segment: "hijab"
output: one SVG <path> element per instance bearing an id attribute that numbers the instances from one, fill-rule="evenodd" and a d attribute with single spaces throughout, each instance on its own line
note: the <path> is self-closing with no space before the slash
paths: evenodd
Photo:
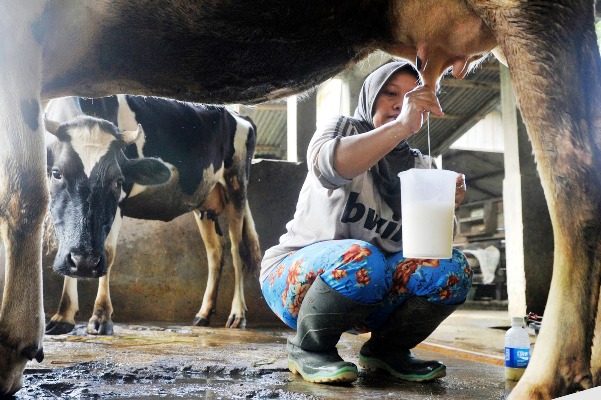
<path id="1" fill-rule="evenodd" d="M 396 217 L 401 217 L 401 204 L 400 183 L 398 173 L 409 169 L 415 166 L 415 156 L 405 139 L 392 150 L 370 169 L 375 186 L 378 190 L 381 197 L 393 211 Z M 375 101 L 381 89 L 392 76 L 400 70 L 409 66 L 407 62 L 390 62 L 380 67 L 374 71 L 365 79 L 360 92 L 358 103 L 354 116 L 361 124 L 365 132 L 375 129 L 373 118 Z"/>

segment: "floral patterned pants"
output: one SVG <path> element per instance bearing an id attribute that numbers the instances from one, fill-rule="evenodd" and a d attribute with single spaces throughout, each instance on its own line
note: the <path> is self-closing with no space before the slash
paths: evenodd
<path id="1" fill-rule="evenodd" d="M 362 304 L 379 304 L 360 326 L 355 327 L 355 331 L 368 332 L 378 327 L 388 319 L 394 310 L 408 298 L 412 296 L 426 297 L 431 302 L 446 304 L 460 304 L 464 302 L 472 283 L 472 271 L 464 255 L 454 248 L 451 259 L 418 259 L 404 258 L 401 251 L 386 258 L 380 250 L 370 243 L 359 240 L 347 239 L 319 242 L 305 247 L 286 256 L 262 284 L 262 292 L 269 306 L 284 323 L 295 330 L 298 313 L 305 294 L 318 275 L 332 288 L 344 296 Z"/>

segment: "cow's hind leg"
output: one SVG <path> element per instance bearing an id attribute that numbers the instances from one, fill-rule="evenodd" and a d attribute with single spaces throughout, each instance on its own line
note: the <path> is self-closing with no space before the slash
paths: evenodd
<path id="1" fill-rule="evenodd" d="M 232 262 L 235 276 L 234 289 L 234 293 L 232 301 L 231 311 L 225 327 L 238 328 L 244 328 L 246 325 L 246 311 L 247 311 L 244 294 L 244 266 L 240 251 L 244 245 L 243 242 L 244 208 L 240 209 L 236 206 L 234 202 L 229 202 L 226 206 L 226 213 L 231 246 Z"/>
<path id="2" fill-rule="evenodd" d="M 5 247 L 5 284 L 0 312 L 0 396 L 15 393 L 22 385 L 23 371 L 28 360 L 43 360 L 42 346 L 44 330 L 44 319 L 42 297 L 42 228 L 48 202 L 45 178 L 45 155 L 40 107 L 42 48 L 36 36 L 36 25 L 44 7 L 44 2 L 30 2 L 25 8 L 20 1 L 1 1 L 0 6 L 0 208 L 0 236 Z"/>
<path id="3" fill-rule="evenodd" d="M 601 62 L 594 29 L 593 1 L 558 0 L 551 2 L 504 2 L 480 0 L 470 0 L 494 31 L 507 59 L 521 112 L 527 127 L 552 220 L 555 246 L 553 275 L 542 327 L 528 369 L 510 395 L 511 399 L 547 399 L 590 388 L 593 384 L 590 369 L 592 338 L 599 297 L 601 266 L 601 138 Z"/>
<path id="4" fill-rule="evenodd" d="M 120 215 L 120 209 L 117 209 L 117 213 L 110 231 L 105 242 L 105 251 L 107 262 L 107 271 L 106 275 L 100 278 L 97 295 L 92 316 L 88 322 L 86 330 L 88 334 L 99 335 L 113 335 L 113 322 L 112 320 L 113 308 L 110 296 L 110 290 L 109 285 L 110 277 L 116 254 L 116 245 L 122 222 L 122 218 Z"/>
<path id="5" fill-rule="evenodd" d="M 75 328 L 75 317 L 79 309 L 78 301 L 77 282 L 77 278 L 65 277 L 61 299 L 56 313 L 46 325 L 45 333 L 48 335 L 55 335 L 69 333 Z"/>
<path id="6" fill-rule="evenodd" d="M 223 266 L 223 252 L 224 240 L 222 235 L 217 232 L 218 226 L 215 217 L 207 216 L 207 212 L 201 212 L 195 209 L 194 214 L 206 251 L 208 266 L 208 271 L 207 284 L 205 290 L 201 307 L 192 322 L 193 326 L 208 326 L 210 323 L 210 318 L 215 310 L 219 283 Z"/>
<path id="7" fill-rule="evenodd" d="M 591 360 L 591 371 L 593 378 L 593 382 L 594 386 L 601 386 L 601 302 L 600 300 L 598 307 L 594 334 L 592 351 Z"/>

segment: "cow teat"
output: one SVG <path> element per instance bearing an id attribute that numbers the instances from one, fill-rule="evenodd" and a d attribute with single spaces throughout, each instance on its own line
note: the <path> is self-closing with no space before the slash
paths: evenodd
<path id="1" fill-rule="evenodd" d="M 415 66 L 418 71 L 421 70 L 422 66 L 422 61 L 418 54 L 416 57 L 416 59 Z"/>
<path id="2" fill-rule="evenodd" d="M 452 65 L 452 75 L 457 79 L 463 79 L 467 73 L 469 69 L 469 60 L 466 58 L 460 58 L 456 60 L 455 60 Z"/>
<path id="3" fill-rule="evenodd" d="M 508 66 L 507 60 L 505 54 L 500 46 L 497 46 L 491 51 L 498 61 L 502 64 L 506 66 Z"/>

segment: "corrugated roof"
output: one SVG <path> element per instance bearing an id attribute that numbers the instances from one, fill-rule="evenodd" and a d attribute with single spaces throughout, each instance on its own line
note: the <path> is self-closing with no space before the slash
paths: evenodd
<path id="1" fill-rule="evenodd" d="M 286 159 L 287 127 L 287 114 L 286 101 L 283 102 L 264 104 L 254 107 L 240 106 L 239 111 L 243 114 L 248 115 L 255 123 L 257 127 L 257 144 L 255 154 L 255 158 L 265 158 Z"/>

